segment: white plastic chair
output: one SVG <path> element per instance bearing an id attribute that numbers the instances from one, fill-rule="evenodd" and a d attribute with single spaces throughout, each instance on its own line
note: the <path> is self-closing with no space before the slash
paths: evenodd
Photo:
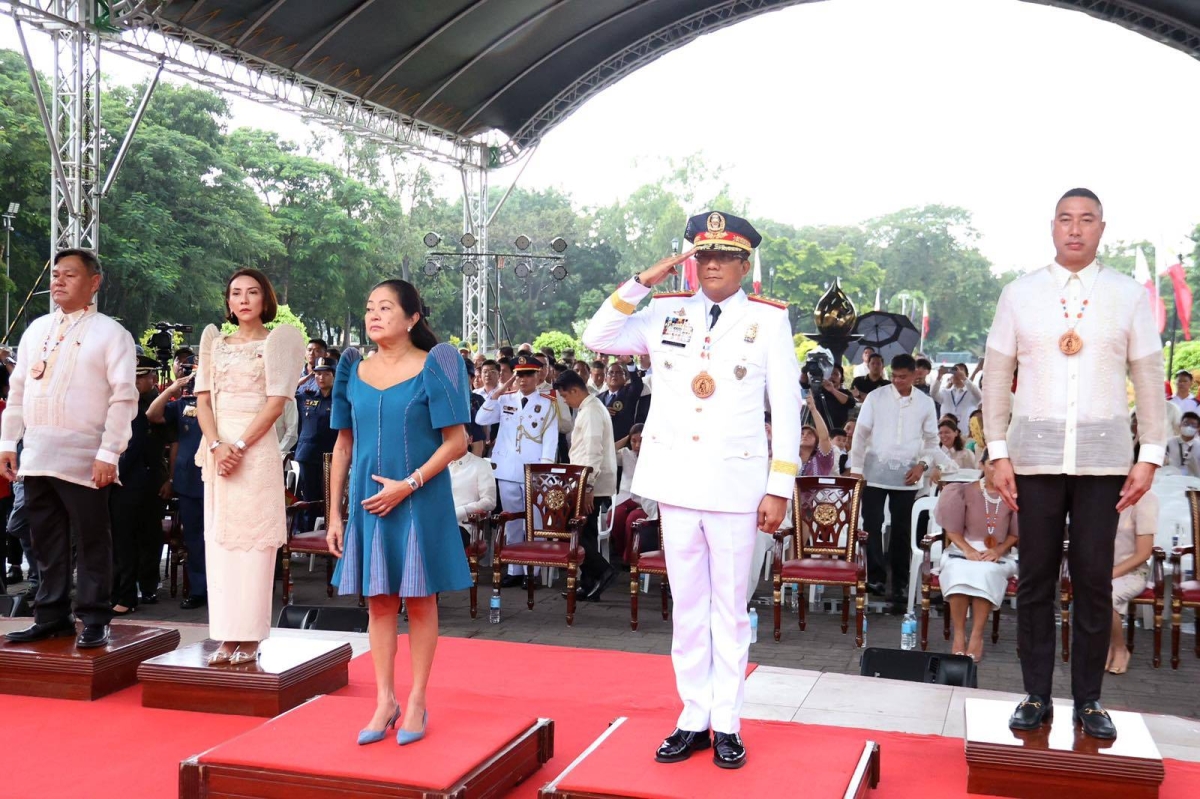
<path id="1" fill-rule="evenodd" d="M 929 529 L 931 533 L 941 531 L 934 518 L 938 497 L 926 496 L 915 500 L 912 511 L 910 542 L 911 551 L 910 572 L 907 609 L 909 613 L 914 611 L 916 595 L 919 587 L 920 571 L 924 553 L 919 545 L 918 532 L 921 512 L 929 512 Z"/>
<path id="2" fill-rule="evenodd" d="M 606 510 L 601 513 L 598 520 L 599 531 L 598 532 L 598 548 L 603 558 L 607 561 L 611 562 L 610 553 L 610 540 L 614 522 L 615 515 L 613 506 L 610 502 Z"/>

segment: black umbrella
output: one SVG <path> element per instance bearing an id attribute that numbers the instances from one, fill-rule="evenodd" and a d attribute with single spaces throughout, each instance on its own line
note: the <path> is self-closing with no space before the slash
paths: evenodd
<path id="1" fill-rule="evenodd" d="M 851 363 L 858 363 L 864 348 L 870 347 L 884 357 L 885 363 L 898 354 L 911 354 L 920 344 L 920 332 L 909 318 L 902 314 L 872 311 L 858 318 L 854 332 L 862 336 L 859 340 L 851 343 L 847 349 L 846 356 Z"/>

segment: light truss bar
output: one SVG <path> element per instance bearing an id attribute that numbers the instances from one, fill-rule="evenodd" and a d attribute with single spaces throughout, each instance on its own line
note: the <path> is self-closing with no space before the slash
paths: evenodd
<path id="1" fill-rule="evenodd" d="M 1102 20 L 1112 22 L 1182 51 L 1195 58 L 1200 59 L 1200 28 L 1186 25 L 1181 22 L 1150 10 L 1135 0 L 1021 0 L 1082 12 Z"/>
<path id="2" fill-rule="evenodd" d="M 481 160 L 472 167 L 463 167 L 461 171 L 463 186 L 463 228 L 476 236 L 475 246 L 464 250 L 461 256 L 465 258 L 475 257 L 480 266 L 474 276 L 463 276 L 463 341 L 484 352 L 489 346 L 487 322 L 489 305 L 488 298 L 489 279 L 487 260 L 481 255 L 488 252 L 488 172 L 486 163 L 481 153 Z"/>
<path id="3" fill-rule="evenodd" d="M 101 198 L 107 195 L 126 157 L 134 136 L 139 127 L 149 103 L 158 84 L 165 65 L 160 61 L 159 65 L 146 89 L 124 138 L 114 158 L 100 192 Z"/>
<path id="4" fill-rule="evenodd" d="M 455 134 L 337 88 L 310 79 L 188 30 L 155 14 L 158 5 L 139 5 L 137 11 L 120 19 L 126 29 L 119 35 L 104 36 L 104 48 L 155 69 L 163 61 L 167 71 L 213 90 L 281 108 L 309 120 L 438 162 L 459 168 L 481 163 L 486 149 L 482 143 Z M 56 13 L 60 0 L 0 0 L 0 9 L 49 34 L 77 23 Z"/>

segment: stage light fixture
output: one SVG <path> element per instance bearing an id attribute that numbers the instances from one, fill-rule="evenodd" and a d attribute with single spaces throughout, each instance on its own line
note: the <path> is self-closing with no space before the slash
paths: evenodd
<path id="1" fill-rule="evenodd" d="M 433 248 L 438 246 L 441 242 L 441 238 L 437 233 L 431 232 L 427 232 L 423 238 L 423 242 L 427 248 Z"/>
<path id="2" fill-rule="evenodd" d="M 527 260 L 519 260 L 514 269 L 515 276 L 519 278 L 526 278 L 531 274 L 532 270 L 531 263 Z"/>
<path id="3" fill-rule="evenodd" d="M 515 239 L 514 244 L 517 249 L 521 251 L 528 250 L 532 242 L 528 236 L 521 234 Z"/>
<path id="4" fill-rule="evenodd" d="M 551 241 L 550 246 L 557 253 L 564 253 L 568 247 L 566 240 L 561 237 L 557 237 Z"/>
<path id="5" fill-rule="evenodd" d="M 563 265 L 558 263 L 551 271 L 552 277 L 557 281 L 563 281 L 568 275 L 568 269 Z"/>
<path id="6" fill-rule="evenodd" d="M 462 262 L 461 271 L 464 277 L 475 277 L 478 273 L 478 267 L 475 261 L 469 259 Z"/>
<path id="7" fill-rule="evenodd" d="M 463 234 L 460 238 L 460 243 L 464 248 L 471 249 L 477 244 L 478 240 L 473 234 L 468 231 Z"/>
<path id="8" fill-rule="evenodd" d="M 439 263 L 436 259 L 430 258 L 424 263 L 423 272 L 427 277 L 435 276 L 439 272 L 441 267 Z"/>

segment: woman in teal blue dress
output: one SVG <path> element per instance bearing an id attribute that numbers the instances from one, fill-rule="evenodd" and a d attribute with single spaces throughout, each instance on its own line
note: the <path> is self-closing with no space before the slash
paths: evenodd
<path id="1" fill-rule="evenodd" d="M 342 497 L 349 479 L 349 514 L 344 527 L 338 513 L 329 514 L 328 540 L 331 552 L 339 557 L 333 580 L 340 594 L 365 594 L 369 603 L 369 634 L 377 686 L 377 708 L 368 726 L 359 734 L 359 744 L 379 742 L 401 715 L 394 688 L 394 662 L 397 650 L 396 619 L 402 597 L 407 602 L 413 681 L 396 741 L 403 745 L 423 738 L 427 719 L 425 694 L 438 638 L 437 592 L 468 589 L 471 580 L 455 516 L 448 465 L 467 451 L 465 424 L 470 420 L 469 385 L 462 356 L 450 344 L 439 344 L 426 321 L 418 291 L 408 282 L 388 279 L 373 289 L 367 302 L 365 320 L 368 336 L 379 350 L 366 360 L 355 350 L 347 350 L 340 359 L 334 384 L 331 426 L 339 430 L 331 468 L 331 497 Z"/>

